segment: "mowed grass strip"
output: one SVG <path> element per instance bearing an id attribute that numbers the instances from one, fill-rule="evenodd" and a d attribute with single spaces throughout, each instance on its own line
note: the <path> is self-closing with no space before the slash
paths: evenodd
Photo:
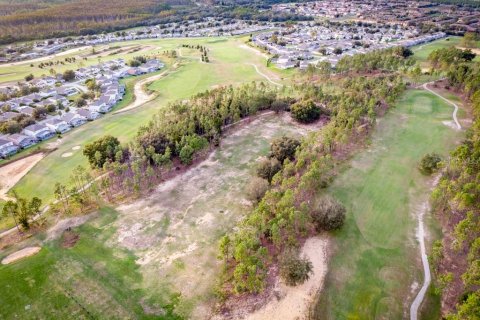
<path id="1" fill-rule="evenodd" d="M 414 281 L 422 282 L 422 275 L 418 247 L 415 238 L 418 210 L 423 203 L 428 200 L 430 179 L 422 176 L 416 168 L 423 154 L 437 152 L 446 156 L 463 134 L 451 129 L 441 122 L 451 120 L 452 107 L 437 97 L 427 92 L 419 90 L 408 90 L 394 109 L 379 121 L 368 149 L 355 156 L 350 166 L 343 171 L 327 191 L 344 203 L 347 209 L 347 220 L 344 228 L 338 231 L 333 238 L 334 244 L 334 254 L 330 263 L 325 288 L 317 305 L 317 313 L 320 319 L 399 319 L 404 317 L 415 292 L 410 291 Z"/>
<path id="2" fill-rule="evenodd" d="M 117 137 L 124 143 L 129 141 L 136 133 L 139 127 L 146 124 L 157 111 L 169 102 L 179 99 L 186 99 L 195 94 L 219 85 L 237 84 L 245 82 L 266 80 L 246 63 L 257 63 L 261 69 L 264 64 L 262 58 L 238 46 L 244 39 L 229 38 L 224 41 L 210 43 L 208 39 L 183 39 L 147 41 L 147 45 L 154 43 L 163 50 L 170 49 L 178 50 L 178 46 L 183 43 L 206 45 L 209 49 L 209 56 L 212 63 L 202 63 L 196 58 L 192 59 L 188 57 L 181 59 L 181 66 L 174 72 L 148 86 L 149 90 L 158 92 L 157 98 L 134 110 L 124 113 L 115 115 L 111 113 L 98 120 L 94 121 L 65 134 L 58 149 L 50 154 L 37 164 L 14 188 L 21 195 L 38 196 L 46 203 L 53 200 L 53 190 L 56 182 L 67 184 L 72 171 L 77 165 L 88 166 L 81 149 L 73 151 L 73 147 L 82 146 L 104 135 L 112 135 Z M 73 153 L 68 157 L 61 157 L 67 153 Z"/>

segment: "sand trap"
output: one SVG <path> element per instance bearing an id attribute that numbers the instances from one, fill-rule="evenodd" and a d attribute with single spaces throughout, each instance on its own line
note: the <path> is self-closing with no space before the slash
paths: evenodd
<path id="1" fill-rule="evenodd" d="M 76 146 L 72 147 L 72 150 L 77 150 L 81 149 L 81 146 L 77 145 L 79 146 Z"/>
<path id="2" fill-rule="evenodd" d="M 74 154 L 70 152 L 66 152 L 67 153 L 64 153 L 60 156 L 64 158 L 70 157 Z"/>
<path id="3" fill-rule="evenodd" d="M 1 185 L 0 190 L 0 198 L 8 200 L 7 192 L 24 176 L 44 157 L 44 153 L 38 153 L 27 157 L 23 158 L 8 164 L 0 168 L 0 181 Z"/>
<path id="4" fill-rule="evenodd" d="M 316 294 L 322 288 L 327 269 L 327 253 L 328 237 L 317 237 L 309 238 L 302 249 L 302 254 L 308 257 L 311 261 L 313 265 L 313 273 L 308 281 L 303 284 L 296 287 L 290 287 L 278 281 L 274 290 L 278 292 L 279 299 L 274 298 L 267 303 L 264 307 L 253 313 L 246 316 L 244 319 L 253 320 L 268 320 L 272 319 L 295 320 L 309 319 L 309 309 L 314 302 Z"/>
<path id="5" fill-rule="evenodd" d="M 11 254 L 2 260 L 2 264 L 5 265 L 12 263 L 23 258 L 31 256 L 37 253 L 41 250 L 41 247 L 28 247 Z"/>

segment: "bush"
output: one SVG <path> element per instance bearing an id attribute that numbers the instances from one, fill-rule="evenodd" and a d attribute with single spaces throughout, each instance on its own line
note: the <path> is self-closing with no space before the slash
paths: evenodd
<path id="1" fill-rule="evenodd" d="M 72 70 L 67 70 L 63 73 L 62 77 L 64 78 L 62 79 L 68 82 L 69 81 L 71 81 L 75 79 L 75 72 Z"/>
<path id="2" fill-rule="evenodd" d="M 344 206 L 334 198 L 330 196 L 325 196 L 319 200 L 311 214 L 316 230 L 319 231 L 325 230 L 328 231 L 337 229 L 341 227 L 344 223 L 346 210 Z"/>
<path id="3" fill-rule="evenodd" d="M 83 153 L 87 158 L 92 168 L 102 168 L 105 162 L 110 161 L 115 161 L 115 155 L 120 149 L 120 143 L 118 139 L 112 136 L 107 135 L 90 143 L 85 146 Z"/>
<path id="4" fill-rule="evenodd" d="M 311 99 L 306 101 L 302 101 L 298 102 L 291 106 L 291 113 L 293 118 L 300 122 L 305 123 L 310 123 L 315 121 L 320 118 L 321 113 L 321 109 L 317 106 L 315 104 Z"/>
<path id="5" fill-rule="evenodd" d="M 421 160 L 419 165 L 419 169 L 422 173 L 426 175 L 430 175 L 439 169 L 441 161 L 441 156 L 435 153 L 430 153 L 432 154 L 426 154 Z"/>
<path id="6" fill-rule="evenodd" d="M 246 189 L 247 197 L 250 200 L 256 202 L 260 201 L 263 197 L 269 188 L 269 182 L 266 180 L 262 178 L 258 177 L 254 177 L 250 182 Z"/>
<path id="7" fill-rule="evenodd" d="M 275 174 L 281 170 L 281 165 L 279 161 L 275 158 L 270 158 L 272 159 L 264 159 L 262 160 L 257 168 L 257 174 L 259 177 L 264 179 L 271 183 L 272 179 Z"/>
<path id="8" fill-rule="evenodd" d="M 310 278 L 310 275 L 313 271 L 313 266 L 311 262 L 306 258 L 300 258 L 297 251 L 293 249 L 290 249 L 285 251 L 280 260 L 280 275 L 287 285 L 294 286 L 302 284 Z"/>
<path id="9" fill-rule="evenodd" d="M 284 136 L 277 139 L 272 142 L 271 146 L 270 157 L 276 158 L 279 162 L 283 163 L 285 159 L 294 160 L 295 152 L 300 143 L 298 140 Z"/>

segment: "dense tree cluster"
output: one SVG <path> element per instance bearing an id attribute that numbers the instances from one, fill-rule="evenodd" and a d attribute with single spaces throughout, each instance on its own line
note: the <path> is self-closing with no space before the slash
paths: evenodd
<path id="1" fill-rule="evenodd" d="M 351 56 L 345 56 L 340 59 L 336 66 L 337 71 L 341 73 L 346 72 L 355 72 L 370 73 L 380 71 L 395 71 L 403 68 L 410 67 L 415 64 L 415 60 L 409 57 L 413 54 L 410 49 L 402 47 L 393 47 L 385 50 L 377 50 L 363 54 L 358 54 Z"/>
<path id="2" fill-rule="evenodd" d="M 476 56 L 470 49 L 466 50 L 459 49 L 454 47 L 450 47 L 446 48 L 443 48 L 435 50 L 428 55 L 428 60 L 434 68 L 439 68 L 444 70 L 451 66 L 451 65 L 455 65 L 461 63 L 472 61 Z"/>
<path id="3" fill-rule="evenodd" d="M 317 199 L 319 192 L 331 182 L 333 168 L 338 160 L 336 153 L 348 144 L 364 135 L 365 128 L 369 126 L 387 102 L 395 100 L 405 87 L 400 78 L 395 76 L 369 78 L 361 77 L 352 77 L 337 82 L 341 89 L 334 93 L 313 84 L 305 84 L 298 87 L 303 97 L 325 107 L 331 117 L 329 123 L 320 130 L 313 132 L 302 140 L 293 157 L 285 158 L 282 164 L 275 158 L 266 159 L 261 165 L 266 173 L 264 177 L 268 180 L 279 165 L 281 169 L 272 177 L 270 187 L 263 197 L 241 223 L 236 231 L 223 237 L 220 243 L 220 255 L 225 263 L 223 276 L 219 291 L 226 295 L 247 292 L 258 292 L 264 289 L 266 275 L 270 266 L 282 257 L 283 253 L 299 247 L 302 238 L 319 230 L 332 230 L 341 226 L 345 218 L 345 208 L 336 201 L 330 198 Z M 291 258 L 282 271 L 284 279 L 292 284 L 302 282 L 308 277 L 309 269 L 307 262 Z M 270 170 L 274 165 L 269 161 L 275 161 L 275 170 Z"/>
<path id="4" fill-rule="evenodd" d="M 449 291 L 449 285 L 452 281 L 463 286 L 463 292 L 455 292 L 458 303 L 455 311 L 446 318 L 451 320 L 470 319 L 479 319 L 480 283 L 480 147 L 480 65 L 476 64 L 451 64 L 449 74 L 450 85 L 454 86 L 466 93 L 472 102 L 474 117 L 474 123 L 468 132 L 466 140 L 453 152 L 440 181 L 433 194 L 434 206 L 448 221 L 448 229 L 454 239 L 453 243 L 439 243 L 431 256 L 435 262 L 434 269 L 437 276 L 437 286 Z M 451 263 L 442 264 L 442 258 L 447 257 L 466 260 L 465 269 L 456 270 L 456 275 L 454 275 Z M 464 273 L 459 276 L 458 271 Z M 461 69 L 457 73 L 455 69 Z"/>

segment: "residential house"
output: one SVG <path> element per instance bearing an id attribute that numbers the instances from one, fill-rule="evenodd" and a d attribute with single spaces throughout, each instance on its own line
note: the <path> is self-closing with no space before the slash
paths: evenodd
<path id="1" fill-rule="evenodd" d="M 46 126 L 41 124 L 33 124 L 23 129 L 23 134 L 31 137 L 41 141 L 41 140 L 45 140 L 50 138 L 55 135 L 55 132 L 51 130 Z"/>
<path id="2" fill-rule="evenodd" d="M 76 112 L 79 115 L 85 118 L 90 121 L 92 121 L 98 119 L 101 115 L 100 113 L 87 109 L 81 108 L 83 109 L 77 109 Z"/>
<path id="3" fill-rule="evenodd" d="M 16 153 L 19 149 L 19 147 L 17 146 L 11 141 L 4 139 L 0 139 L 0 156 L 2 157 L 6 157 Z"/>
<path id="4" fill-rule="evenodd" d="M 35 109 L 29 106 L 21 106 L 23 107 L 19 107 L 18 110 L 21 113 L 29 116 L 33 116 Z"/>
<path id="5" fill-rule="evenodd" d="M 60 120 L 64 121 L 69 125 L 73 127 L 77 127 L 87 122 L 87 118 L 77 113 L 69 112 L 67 113 L 66 113 L 60 117 Z"/>
<path id="6" fill-rule="evenodd" d="M 23 149 L 28 148 L 28 147 L 33 145 L 36 144 L 36 139 L 32 137 L 26 135 L 20 134 L 13 134 L 7 137 L 7 139 L 11 141 L 17 146 Z"/>
<path id="7" fill-rule="evenodd" d="M 71 126 L 65 121 L 57 118 L 53 118 L 46 120 L 44 123 L 49 129 L 54 131 L 58 133 L 63 133 L 68 131 L 71 130 Z"/>

